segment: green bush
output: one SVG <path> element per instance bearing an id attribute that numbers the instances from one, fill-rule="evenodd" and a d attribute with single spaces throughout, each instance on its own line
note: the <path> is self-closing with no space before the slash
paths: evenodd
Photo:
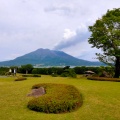
<path id="1" fill-rule="evenodd" d="M 27 79 L 28 78 L 21 77 L 14 80 L 17 81 L 22 81 Z"/>
<path id="2" fill-rule="evenodd" d="M 55 73 L 51 74 L 52 77 L 56 77 L 59 76 Z"/>
<path id="3" fill-rule="evenodd" d="M 66 72 L 65 72 L 61 74 L 61 77 L 69 77 L 69 74 Z"/>
<path id="4" fill-rule="evenodd" d="M 120 79 L 118 78 L 112 78 L 100 77 L 89 77 L 86 79 L 92 80 L 105 81 L 109 81 L 120 82 Z"/>
<path id="5" fill-rule="evenodd" d="M 33 99 L 29 101 L 27 106 L 29 109 L 41 112 L 50 113 L 60 113 L 69 112 L 75 110 L 81 106 L 82 104 L 82 98 L 80 93 L 79 92 L 74 86 L 70 85 L 56 84 L 47 83 L 45 84 L 38 84 L 33 86 L 32 89 L 36 89 L 40 87 L 44 87 L 44 88 L 46 92 L 47 93 L 43 95 L 36 98 L 33 98 Z"/>
<path id="6" fill-rule="evenodd" d="M 77 75 L 76 74 L 74 70 L 75 69 L 65 69 L 63 73 L 62 72 L 61 77 L 71 77 L 76 78 Z"/>
<path id="7" fill-rule="evenodd" d="M 0 75 L 6 75 L 6 74 L 9 70 L 9 68 L 5 67 L 0 67 Z"/>

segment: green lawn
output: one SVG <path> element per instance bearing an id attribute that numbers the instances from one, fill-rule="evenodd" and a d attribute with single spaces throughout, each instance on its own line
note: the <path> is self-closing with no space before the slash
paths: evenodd
<path id="1" fill-rule="evenodd" d="M 120 82 L 116 82 L 98 81 L 92 81 L 82 77 L 76 78 L 65 78 L 59 77 L 43 76 L 40 78 L 27 78 L 27 80 L 21 81 L 14 81 L 15 77 L 4 78 L 0 78 L 0 120 L 120 120 Z M 27 97 L 27 94 L 30 92 L 31 88 L 34 84 L 38 84 L 39 83 L 58 83 L 74 85 L 75 87 L 79 89 L 83 96 L 83 105 L 77 111 L 69 113 L 59 114 L 48 114 L 36 112 L 30 110 L 26 107 L 30 97 Z"/>

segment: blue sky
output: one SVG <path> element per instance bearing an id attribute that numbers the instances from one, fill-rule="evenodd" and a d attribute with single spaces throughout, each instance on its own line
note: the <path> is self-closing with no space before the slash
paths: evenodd
<path id="1" fill-rule="evenodd" d="M 90 33 L 88 30 L 88 26 L 93 25 L 98 18 L 99 18 L 106 13 L 108 9 L 110 10 L 114 8 L 118 8 L 120 5 L 120 1 L 118 0 L 98 0 L 100 1 L 94 0 L 51 0 L 0 0 L 0 61 L 4 61 L 13 59 L 17 57 L 36 50 L 40 48 L 45 48 L 64 51 L 65 52 L 75 57 L 81 58 L 86 60 L 95 61 L 95 53 L 100 51 L 95 48 L 91 48 L 91 44 L 90 46 L 87 41 L 90 35 Z"/>

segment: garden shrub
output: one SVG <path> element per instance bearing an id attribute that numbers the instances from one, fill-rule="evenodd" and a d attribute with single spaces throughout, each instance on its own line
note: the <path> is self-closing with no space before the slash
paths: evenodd
<path id="1" fill-rule="evenodd" d="M 69 77 L 69 74 L 66 72 L 65 72 L 61 74 L 61 77 Z"/>
<path id="2" fill-rule="evenodd" d="M 17 81 L 22 81 L 27 79 L 28 78 L 21 77 L 14 80 Z"/>
<path id="3" fill-rule="evenodd" d="M 6 67 L 0 67 L 0 75 L 6 75 L 6 73 L 7 73 L 9 69 Z"/>
<path id="4" fill-rule="evenodd" d="M 41 75 L 37 74 L 25 74 L 21 76 L 25 77 L 41 77 Z"/>
<path id="5" fill-rule="evenodd" d="M 89 77 L 86 79 L 92 80 L 105 81 L 109 81 L 120 82 L 120 78 L 112 78 L 100 77 Z"/>
<path id="6" fill-rule="evenodd" d="M 44 87 L 44 88 L 46 92 L 47 93 L 43 95 L 36 98 L 37 97 L 35 97 L 29 101 L 27 107 L 32 110 L 41 112 L 50 113 L 59 113 L 70 112 L 77 109 L 78 108 L 82 105 L 82 98 L 80 93 L 74 86 L 70 85 L 59 84 L 45 83 L 47 84 L 43 83 L 45 84 L 37 84 L 32 87 L 32 89 L 36 89 L 40 87 Z"/>
<path id="7" fill-rule="evenodd" d="M 55 73 L 51 74 L 52 77 L 57 77 L 59 76 Z"/>
<path id="8" fill-rule="evenodd" d="M 61 77 L 71 77 L 76 78 L 77 76 L 74 70 L 75 69 L 65 69 L 63 73 L 62 72 Z"/>

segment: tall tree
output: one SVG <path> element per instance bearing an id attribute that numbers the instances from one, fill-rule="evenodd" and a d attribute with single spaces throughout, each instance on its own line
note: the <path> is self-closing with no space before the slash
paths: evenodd
<path id="1" fill-rule="evenodd" d="M 28 72 L 31 72 L 33 68 L 33 65 L 29 64 L 25 64 L 27 65 L 22 65 L 21 68 L 22 69 L 27 72 L 25 73 L 28 74 Z"/>
<path id="2" fill-rule="evenodd" d="M 117 9 L 109 10 L 108 10 L 106 14 L 101 17 L 103 18 L 98 19 L 93 26 L 89 26 L 89 30 L 91 33 L 91 35 L 88 41 L 88 42 L 94 46 L 91 47 L 95 47 L 102 50 L 104 52 L 102 53 L 96 53 L 98 59 L 101 61 L 110 65 L 114 65 L 115 67 L 115 73 L 114 77 L 117 78 L 119 78 L 120 72 L 120 8 L 115 8 Z"/>

